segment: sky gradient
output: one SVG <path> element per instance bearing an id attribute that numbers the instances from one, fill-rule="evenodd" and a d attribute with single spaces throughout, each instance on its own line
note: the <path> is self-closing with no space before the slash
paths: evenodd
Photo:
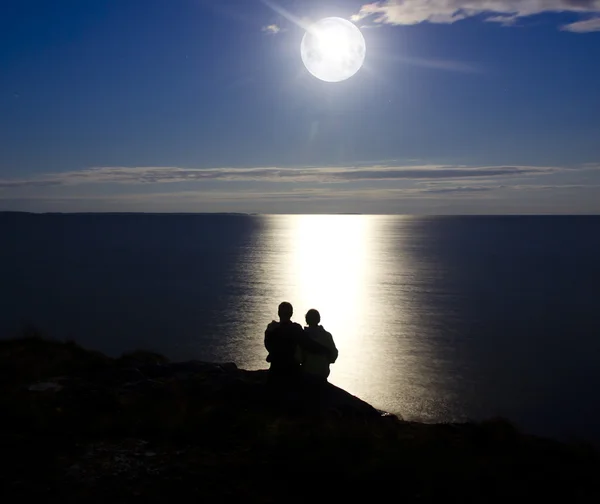
<path id="1" fill-rule="evenodd" d="M 0 6 L 0 210 L 46 211 L 327 213 L 340 212 L 441 214 L 490 213 L 600 213 L 600 0 L 391 0 L 367 4 L 350 0 L 212 0 L 114 0 L 106 2 L 70 0 L 7 0 Z M 361 28 L 367 44 L 366 65 L 353 77 L 341 83 L 320 82 L 303 67 L 299 46 L 307 24 L 330 15 L 352 20 Z"/>

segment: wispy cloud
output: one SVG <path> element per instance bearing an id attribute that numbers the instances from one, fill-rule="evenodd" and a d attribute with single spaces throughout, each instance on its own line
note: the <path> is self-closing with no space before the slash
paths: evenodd
<path id="1" fill-rule="evenodd" d="M 275 35 L 281 32 L 281 28 L 279 25 L 275 24 L 272 24 L 262 27 L 262 31 L 268 34 Z"/>
<path id="2" fill-rule="evenodd" d="M 432 187 L 421 189 L 421 192 L 425 193 L 436 194 L 449 194 L 472 193 L 480 193 L 492 191 L 505 187 L 506 186 L 456 186 L 454 187 L 451 186 L 447 187 Z"/>
<path id="3" fill-rule="evenodd" d="M 600 31 L 600 17 L 593 17 L 593 18 L 581 21 L 576 22 L 562 26 L 561 30 L 568 31 L 578 33 L 584 33 L 595 32 Z"/>
<path id="4" fill-rule="evenodd" d="M 12 210 L 42 212 L 198 212 L 233 211 L 263 213 L 321 213 L 346 212 L 379 213 L 442 214 L 581 213 L 588 214 L 600 212 L 600 185 L 493 185 L 428 187 L 396 188 L 369 188 L 355 187 L 348 185 L 323 185 L 316 187 L 281 188 L 277 186 L 265 186 L 259 189 L 230 190 L 226 187 L 222 189 L 205 189 L 165 192 L 87 195 L 77 194 L 56 195 L 40 194 L 33 196 L 13 195 L 0 195 L 0 210 Z"/>
<path id="5" fill-rule="evenodd" d="M 507 27 L 515 25 L 518 19 L 518 15 L 498 15 L 494 16 L 490 16 L 485 19 L 486 22 L 498 23 L 502 25 Z"/>
<path id="6" fill-rule="evenodd" d="M 430 0 L 426 1 L 418 0 L 384 0 L 363 5 L 359 11 L 352 19 L 356 21 L 367 18 L 376 23 L 382 23 L 396 25 L 412 25 L 424 22 L 437 23 L 453 23 L 471 17 L 482 15 L 487 16 L 486 20 L 506 24 L 513 24 L 517 19 L 545 13 L 555 13 L 566 12 L 584 14 L 600 14 L 600 0 Z M 578 23 L 572 23 L 577 28 L 569 30 L 579 32 L 596 31 L 589 28 L 596 26 L 595 19 L 579 22 L 584 24 L 577 27 Z"/>
<path id="7" fill-rule="evenodd" d="M 396 55 L 390 58 L 397 62 L 410 65 L 437 70 L 443 70 L 462 73 L 473 74 L 479 74 L 484 72 L 484 69 L 480 66 L 466 62 L 452 60 L 434 59 Z"/>
<path id="8" fill-rule="evenodd" d="M 448 213 L 515 213 L 532 211 L 536 213 L 600 213 L 600 199 L 597 173 L 600 165 L 591 164 L 578 167 L 506 166 L 455 166 L 439 165 L 324 167 L 278 168 L 274 167 L 201 169 L 172 167 L 103 167 L 0 181 L 0 210 L 87 212 L 119 211 L 193 212 L 236 211 L 266 213 L 325 213 L 338 212 L 443 214 Z M 590 185 L 582 183 L 584 174 Z"/>
<path id="9" fill-rule="evenodd" d="M 418 166 L 383 166 L 302 168 L 278 168 L 274 167 L 254 168 L 226 168 L 204 169 L 169 167 L 104 167 L 37 176 L 25 179 L 0 180 L 0 189 L 51 186 L 63 186 L 104 183 L 129 184 L 156 184 L 211 181 L 242 181 L 326 183 L 338 183 L 364 181 L 405 180 L 445 180 L 543 175 L 562 170 L 556 167 L 520 166 L 483 166 L 479 167 L 432 165 Z"/>
<path id="10" fill-rule="evenodd" d="M 0 189 L 5 189 L 27 187 L 41 187 L 57 186 L 65 184 L 59 179 L 51 180 L 52 179 L 45 180 L 41 178 L 39 179 L 28 179 L 6 180 L 0 180 Z"/>

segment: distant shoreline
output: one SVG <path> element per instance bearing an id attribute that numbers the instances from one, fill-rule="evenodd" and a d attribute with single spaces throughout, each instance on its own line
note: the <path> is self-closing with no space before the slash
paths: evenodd
<path id="1" fill-rule="evenodd" d="M 72 216 L 76 215 L 89 216 L 103 215 L 118 216 L 133 216 L 137 215 L 144 216 L 243 216 L 247 217 L 260 216 L 371 216 L 407 217 L 418 218 L 515 218 L 521 217 L 532 218 L 579 218 L 583 217 L 590 218 L 600 218 L 600 214 L 481 214 L 407 214 L 353 213 L 349 212 L 329 213 L 255 213 L 233 212 L 37 212 L 4 210 L 0 211 L 0 215 L 57 216 Z"/>

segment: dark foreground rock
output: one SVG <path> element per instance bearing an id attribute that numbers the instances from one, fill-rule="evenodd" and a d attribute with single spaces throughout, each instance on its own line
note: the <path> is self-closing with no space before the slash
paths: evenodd
<path id="1" fill-rule="evenodd" d="M 522 435 L 505 421 L 458 425 L 432 425 L 404 422 L 393 416 L 383 415 L 366 403 L 336 387 L 329 386 L 319 398 L 307 397 L 297 390 L 274 396 L 266 385 L 266 372 L 239 370 L 234 364 L 170 363 L 162 356 L 142 351 L 115 359 L 71 345 L 32 338 L 0 342 L 0 464 L 0 493 L 16 502 L 34 498 L 55 502 L 166 502 L 175 499 L 213 500 L 242 499 L 247 502 L 319 502 L 332 499 L 354 501 L 388 498 L 412 502 L 504 502 L 526 499 L 564 499 L 570 502 L 595 502 L 600 496 L 598 455 L 593 449 Z"/>

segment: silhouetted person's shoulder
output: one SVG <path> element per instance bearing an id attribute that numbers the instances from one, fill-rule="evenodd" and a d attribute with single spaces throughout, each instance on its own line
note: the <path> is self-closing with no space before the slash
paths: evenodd
<path id="1" fill-rule="evenodd" d="M 304 328 L 301 328 L 302 333 L 298 335 L 298 343 L 300 347 L 304 350 L 319 354 L 323 354 L 325 355 L 329 354 L 329 349 L 318 341 L 312 339 Z"/>
<path id="2" fill-rule="evenodd" d="M 272 320 L 267 326 L 266 331 L 271 331 L 277 328 L 280 324 L 280 322 L 275 320 Z"/>
<path id="3" fill-rule="evenodd" d="M 289 331 L 293 334 L 300 338 L 302 337 L 304 332 L 303 328 L 300 324 L 295 322 L 291 322 L 290 325 Z"/>

